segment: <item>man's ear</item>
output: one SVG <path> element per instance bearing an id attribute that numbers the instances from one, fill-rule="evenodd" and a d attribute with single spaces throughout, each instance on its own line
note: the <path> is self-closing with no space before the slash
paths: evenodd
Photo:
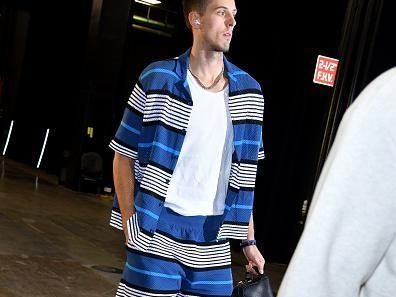
<path id="1" fill-rule="evenodd" d="M 192 28 L 196 28 L 200 26 L 201 24 L 200 19 L 200 15 L 199 13 L 195 11 L 191 11 L 188 16 L 189 22 Z"/>

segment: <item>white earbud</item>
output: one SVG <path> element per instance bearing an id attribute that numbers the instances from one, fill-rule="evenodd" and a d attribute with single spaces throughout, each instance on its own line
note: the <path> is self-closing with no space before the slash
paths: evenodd
<path id="1" fill-rule="evenodd" d="M 201 24 L 199 20 L 195 20 L 195 24 L 198 25 L 200 25 Z"/>

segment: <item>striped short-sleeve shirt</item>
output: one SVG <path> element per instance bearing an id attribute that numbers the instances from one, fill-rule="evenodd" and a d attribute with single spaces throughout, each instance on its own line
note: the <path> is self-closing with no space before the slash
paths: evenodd
<path id="1" fill-rule="evenodd" d="M 187 79 L 190 49 L 186 53 L 176 58 L 153 63 L 144 70 L 134 88 L 127 103 L 120 125 L 110 145 L 112 149 L 119 153 L 135 160 L 135 194 L 134 205 L 138 215 L 141 231 L 153 236 L 164 203 L 171 178 L 181 150 L 193 105 Z M 233 142 L 234 150 L 222 224 L 218 233 L 218 238 L 227 238 L 246 239 L 249 221 L 253 206 L 254 192 L 258 159 L 264 159 L 262 132 L 262 125 L 264 106 L 264 101 L 259 84 L 249 74 L 232 64 L 224 57 L 225 72 L 229 82 L 229 100 L 228 104 L 233 128 Z M 114 227 L 122 229 L 121 215 L 116 195 L 115 197 L 110 223 Z"/>

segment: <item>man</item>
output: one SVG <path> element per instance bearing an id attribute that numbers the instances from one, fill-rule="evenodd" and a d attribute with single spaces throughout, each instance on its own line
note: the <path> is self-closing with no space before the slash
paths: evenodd
<path id="1" fill-rule="evenodd" d="M 320 177 L 303 234 L 279 290 L 278 297 L 396 297 L 396 114 L 396 67 L 381 75 L 365 89 L 347 111 L 343 118 L 333 146 Z"/>
<path id="2" fill-rule="evenodd" d="M 252 212 L 254 189 L 258 158 L 263 158 L 261 127 L 264 103 L 259 84 L 245 72 L 228 62 L 223 54 L 229 50 L 235 22 L 236 9 L 234 0 L 185 0 L 183 4 L 186 21 L 193 34 L 193 47 L 178 58 L 153 63 L 143 71 L 131 95 L 117 134 L 109 146 L 116 151 L 114 159 L 114 180 L 117 195 L 110 224 L 125 231 L 127 250 L 127 261 L 116 296 L 230 296 L 232 289 L 231 261 L 229 238 L 243 239 L 243 249 L 251 269 L 256 266 L 263 273 L 264 259 L 255 245 Z"/>

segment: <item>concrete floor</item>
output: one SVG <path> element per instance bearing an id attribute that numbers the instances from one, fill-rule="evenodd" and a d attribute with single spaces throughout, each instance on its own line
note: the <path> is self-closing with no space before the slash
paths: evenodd
<path id="1" fill-rule="evenodd" d="M 120 271 L 124 264 L 124 253 L 122 233 L 110 227 L 108 223 L 112 202 L 112 196 L 98 195 L 75 192 L 59 185 L 55 177 L 8 159 L 0 159 L 0 297 L 85 297 L 114 296 L 117 284 L 121 276 Z M 286 267 L 282 265 L 267 263 L 266 272 L 271 278 L 274 291 L 276 292 Z M 235 281 L 244 277 L 244 257 L 238 252 L 233 252 L 233 272 Z"/>

